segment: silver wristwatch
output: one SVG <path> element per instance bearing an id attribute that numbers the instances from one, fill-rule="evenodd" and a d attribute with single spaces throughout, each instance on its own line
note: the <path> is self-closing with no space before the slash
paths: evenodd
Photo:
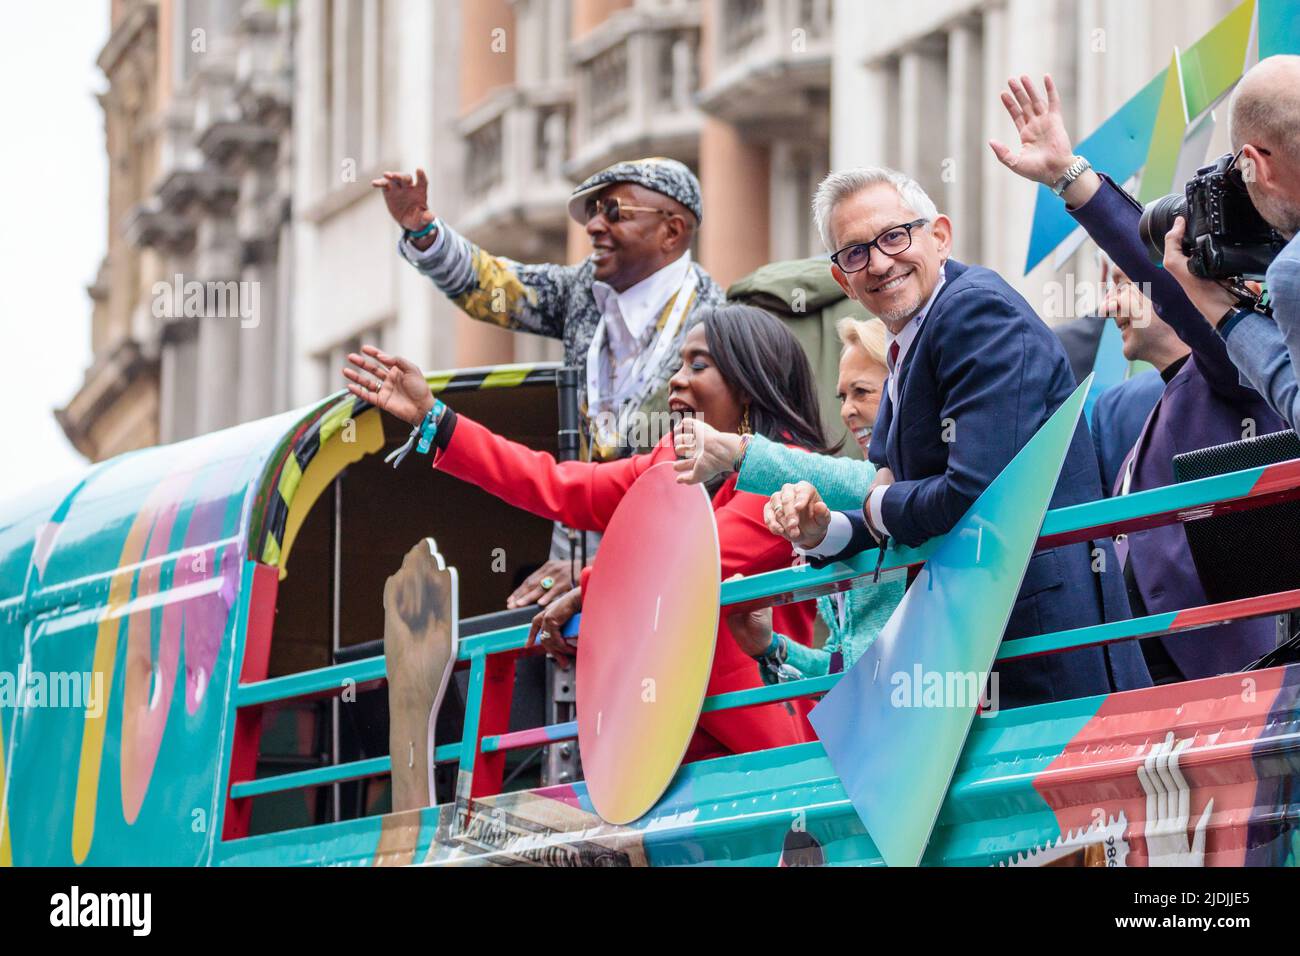
<path id="1" fill-rule="evenodd" d="M 1055 195 L 1059 196 L 1086 171 L 1092 168 L 1090 162 L 1084 157 L 1076 156 L 1073 163 L 1066 169 L 1063 177 L 1051 187 Z"/>

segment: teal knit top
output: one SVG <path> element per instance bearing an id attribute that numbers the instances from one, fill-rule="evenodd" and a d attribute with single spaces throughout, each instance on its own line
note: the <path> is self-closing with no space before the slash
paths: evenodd
<path id="1" fill-rule="evenodd" d="M 737 490 L 768 496 L 780 490 L 783 484 L 807 480 L 813 485 L 831 510 L 860 510 L 877 470 L 870 462 L 815 454 L 789 447 L 756 434 L 752 436 L 738 475 Z M 817 607 L 830 632 L 822 649 L 814 649 L 782 636 L 787 652 L 786 664 L 803 678 L 828 674 L 832 652 L 839 650 L 843 656 L 843 667 L 848 670 L 874 641 L 904 594 L 905 583 L 899 579 L 818 598 Z M 760 665 L 765 683 L 777 683 L 777 677 Z"/>

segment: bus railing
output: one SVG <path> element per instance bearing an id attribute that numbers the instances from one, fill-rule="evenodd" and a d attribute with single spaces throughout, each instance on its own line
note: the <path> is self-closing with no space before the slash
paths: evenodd
<path id="1" fill-rule="evenodd" d="M 436 746 L 435 763 L 459 763 L 458 797 L 481 797 L 501 792 L 505 753 L 576 738 L 578 725 L 573 721 L 508 732 L 515 663 L 520 654 L 544 654 L 540 646 L 526 647 L 528 625 L 518 625 L 461 639 L 456 666 L 470 671 L 462 739 Z M 1300 458 L 1049 511 L 1037 542 L 1041 549 L 1300 499 Z M 1000 646 L 996 660 L 1003 661 L 1155 635 L 1184 632 L 1221 623 L 1300 609 L 1300 589 L 1006 641 Z M 722 583 L 720 605 L 734 610 L 799 602 L 862 584 L 876 574 L 877 554 L 872 552 L 818 569 L 804 565 Z M 386 681 L 385 659 L 380 656 L 237 686 L 236 709 L 245 710 L 296 700 L 335 696 L 348 689 L 375 688 Z M 261 778 L 230 781 L 230 799 L 241 800 L 302 788 L 385 775 L 392 771 L 389 757 L 377 757 Z M 833 687 L 841 673 L 706 697 L 702 711 L 721 711 L 821 695 Z M 895 577 L 924 562 L 942 542 L 934 538 L 918 548 L 890 547 L 881 563 L 881 573 Z"/>

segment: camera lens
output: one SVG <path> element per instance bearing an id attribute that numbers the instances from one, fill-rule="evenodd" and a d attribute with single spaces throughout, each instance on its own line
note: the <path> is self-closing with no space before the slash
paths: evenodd
<path id="1" fill-rule="evenodd" d="M 1139 231 L 1141 240 L 1146 247 L 1151 260 L 1158 264 L 1163 263 L 1165 238 L 1176 218 L 1180 216 L 1187 217 L 1187 204 L 1185 196 L 1181 194 L 1171 194 L 1154 200 L 1146 205 L 1140 218 Z"/>

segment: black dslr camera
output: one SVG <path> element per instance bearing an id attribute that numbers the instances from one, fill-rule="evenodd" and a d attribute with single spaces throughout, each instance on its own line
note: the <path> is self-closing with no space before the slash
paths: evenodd
<path id="1" fill-rule="evenodd" d="M 1185 195 L 1173 194 L 1156 199 L 1146 205 L 1139 223 L 1140 234 L 1152 260 L 1159 265 L 1164 259 L 1164 239 L 1179 215 L 1186 219 L 1186 229 L 1182 243 L 1192 274 L 1212 280 L 1260 279 L 1285 244 L 1284 238 L 1265 221 L 1255 208 L 1247 192 L 1241 169 L 1235 165 L 1236 156 L 1225 154 L 1212 164 L 1200 168 L 1186 186 Z"/>

